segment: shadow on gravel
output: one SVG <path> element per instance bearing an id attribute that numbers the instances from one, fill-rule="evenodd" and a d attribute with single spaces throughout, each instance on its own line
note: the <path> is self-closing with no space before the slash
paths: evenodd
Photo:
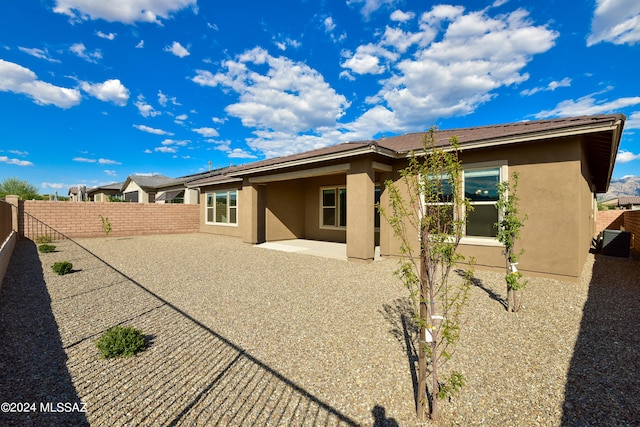
<path id="1" fill-rule="evenodd" d="M 91 344 L 86 336 L 67 346 L 70 356 L 70 368 L 76 380 L 83 385 L 82 394 L 87 397 L 92 409 L 91 421 L 101 425 L 207 425 L 241 426 L 269 425 L 356 426 L 360 424 L 307 391 L 217 332 L 144 286 L 86 248 L 74 242 L 88 254 L 101 262 L 108 269 L 125 279 L 117 282 L 119 287 L 132 287 L 135 298 L 125 302 L 113 301 L 109 322 L 117 321 L 118 311 L 139 312 L 134 321 L 144 330 L 155 329 L 160 331 L 154 338 L 154 347 L 121 363 L 90 360 L 82 360 L 82 348 Z M 102 288 L 97 286 L 93 304 L 100 308 L 99 296 Z M 393 420 L 385 417 L 383 411 L 380 425 L 392 425 Z M 121 323 L 127 323 L 135 318 L 131 317 Z M 380 417 L 380 411 L 371 414 Z"/>
<path id="2" fill-rule="evenodd" d="M 640 258 L 625 259 L 596 255 L 587 300 L 583 309 L 583 317 L 569 370 L 565 392 L 562 425 L 570 427 L 603 425 L 612 426 L 638 425 L 640 418 L 640 377 L 638 370 L 640 363 Z"/>
<path id="3" fill-rule="evenodd" d="M 471 282 L 472 285 L 477 287 L 486 293 L 489 297 L 491 299 L 497 302 L 502 305 L 505 310 L 508 310 L 508 304 L 507 300 L 493 290 L 485 286 L 482 280 L 476 277 L 472 277 Z M 454 270 L 458 276 L 462 278 L 465 276 L 466 272 L 460 269 Z"/>
<path id="4" fill-rule="evenodd" d="M 64 412 L 67 410 L 81 409 L 80 400 L 74 387 L 66 363 L 66 358 L 57 324 L 51 309 L 51 301 L 44 278 L 36 246 L 31 240 L 18 240 L 0 291 L 0 402 L 4 405 L 0 414 L 0 426 L 77 426 L 90 425 L 83 412 Z M 63 404 L 61 412 L 53 412 L 59 409 L 58 404 Z M 6 403 L 17 404 L 6 408 Z"/>
<path id="5" fill-rule="evenodd" d="M 415 345 L 418 340 L 419 331 L 413 319 L 415 314 L 411 301 L 407 298 L 400 298 L 393 301 L 393 304 L 384 304 L 383 308 L 380 312 L 389 324 L 389 332 L 400 344 L 406 353 L 409 370 L 412 380 L 414 399 L 414 408 L 417 413 L 418 405 L 418 375 L 417 370 L 418 354 L 418 350 Z M 384 425 L 379 423 L 381 412 L 374 407 L 375 426 Z M 382 415 L 385 415 L 383 410 Z"/>

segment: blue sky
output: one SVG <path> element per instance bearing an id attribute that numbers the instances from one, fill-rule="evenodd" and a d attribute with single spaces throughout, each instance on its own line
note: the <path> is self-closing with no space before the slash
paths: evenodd
<path id="1" fill-rule="evenodd" d="M 81 184 L 91 187 L 125 180 L 128 175 L 159 173 L 175 178 L 217 167 L 280 156 L 343 142 L 424 130 L 435 124 L 443 129 L 589 114 L 625 113 L 627 120 L 613 177 L 640 175 L 640 78 L 640 3 L 636 0 L 527 0 L 466 1 L 445 3 L 407 0 L 210 1 L 184 0 L 23 0 L 4 3 L 0 27 L 0 179 L 15 176 L 35 184 L 42 193 L 66 194 L 70 186 Z"/>

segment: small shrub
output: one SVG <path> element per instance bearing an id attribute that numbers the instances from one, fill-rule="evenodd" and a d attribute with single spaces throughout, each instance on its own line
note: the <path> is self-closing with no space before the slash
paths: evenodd
<path id="1" fill-rule="evenodd" d="M 53 271 L 60 275 L 64 275 L 69 273 L 71 272 L 73 267 L 72 263 L 71 263 L 67 261 L 64 261 L 60 262 L 55 262 L 52 266 Z"/>
<path id="2" fill-rule="evenodd" d="M 146 345 L 144 335 L 138 330 L 132 327 L 127 327 L 115 326 L 110 328 L 97 340 L 95 344 L 105 359 L 116 357 L 129 357 L 145 349 Z"/>
<path id="3" fill-rule="evenodd" d="M 99 219 L 100 218 L 103 231 L 105 233 L 105 237 L 108 237 L 109 233 L 112 231 L 112 227 L 108 219 L 109 218 L 104 217 L 101 215 L 99 215 Z"/>
<path id="4" fill-rule="evenodd" d="M 41 236 L 36 236 L 34 240 L 37 244 L 49 244 L 53 241 L 52 240 L 51 236 L 47 235 L 39 235 Z"/>
<path id="5" fill-rule="evenodd" d="M 48 253 L 53 252 L 56 248 L 56 246 L 54 245 L 44 243 L 44 244 L 39 245 L 38 248 L 39 252 L 44 253 Z"/>

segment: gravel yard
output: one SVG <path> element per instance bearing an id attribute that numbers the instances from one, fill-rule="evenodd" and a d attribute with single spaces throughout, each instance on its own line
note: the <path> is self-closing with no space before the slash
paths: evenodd
<path id="1" fill-rule="evenodd" d="M 410 316 L 406 290 L 393 274 L 395 260 L 358 263 L 262 249 L 241 243 L 238 239 L 202 234 L 88 239 L 56 242 L 57 252 L 39 255 L 33 242 L 20 241 L 0 291 L 0 402 L 36 402 L 38 411 L 30 413 L 0 413 L 0 425 L 321 425 L 416 426 L 414 392 L 412 330 L 402 319 Z M 448 367 L 463 371 L 468 384 L 454 400 L 442 403 L 439 425 L 546 426 L 640 425 L 640 261 L 590 255 L 580 284 L 533 278 L 524 294 L 522 312 L 507 314 L 502 299 L 506 296 L 502 274 L 477 271 L 459 347 Z M 150 348 L 130 359 L 102 360 L 93 342 L 104 330 L 119 323 L 141 329 L 148 337 Z M 87 412 L 56 413 L 39 410 L 42 402 L 84 402 Z M 49 266 L 64 259 L 74 263 L 74 273 L 58 277 Z"/>

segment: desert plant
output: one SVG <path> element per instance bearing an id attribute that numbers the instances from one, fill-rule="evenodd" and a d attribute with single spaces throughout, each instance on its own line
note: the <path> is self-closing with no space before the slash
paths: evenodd
<path id="1" fill-rule="evenodd" d="M 145 349 L 145 337 L 142 332 L 130 326 L 124 327 L 118 325 L 108 329 L 95 343 L 96 346 L 102 354 L 103 358 L 124 357 L 129 357 Z"/>
<path id="2" fill-rule="evenodd" d="M 53 271 L 57 273 L 59 275 L 64 275 L 69 273 L 72 271 L 73 267 L 72 263 L 71 263 L 67 261 L 63 261 L 61 262 L 55 262 L 52 266 Z"/>
<path id="3" fill-rule="evenodd" d="M 55 247 L 57 246 L 45 243 L 38 246 L 38 248 L 39 252 L 44 253 L 48 253 L 52 252 L 57 248 Z"/>
<path id="4" fill-rule="evenodd" d="M 435 129 L 432 128 L 425 136 L 423 143 L 424 157 L 411 154 L 408 167 L 400 171 L 401 179 L 398 183 L 391 180 L 385 181 L 385 188 L 389 195 L 389 206 L 379 206 L 380 213 L 388 222 L 396 237 L 400 238 L 402 258 L 396 274 L 409 290 L 410 297 L 419 308 L 414 320 L 419 331 L 418 360 L 418 418 L 422 421 L 429 414 L 433 420 L 438 418 L 438 399 L 451 398 L 466 383 L 462 374 L 454 371 L 447 378 L 441 370 L 442 365 L 450 359 L 459 340 L 463 309 L 468 300 L 468 292 L 472 277 L 472 270 L 464 271 L 462 284 L 453 283 L 448 277 L 455 265 L 464 261 L 464 257 L 456 250 L 463 234 L 465 213 L 471 208 L 462 191 L 462 170 L 456 137 L 450 140 L 450 147 L 443 149 L 435 147 Z M 427 393 L 427 359 L 430 359 L 432 386 L 430 411 Z M 416 233 L 419 240 L 415 242 Z"/>
<path id="5" fill-rule="evenodd" d="M 523 249 L 516 253 L 515 246 L 520 237 L 520 231 L 528 217 L 527 214 L 522 215 L 519 210 L 519 198 L 517 195 L 517 191 L 519 176 L 517 173 L 513 173 L 511 182 L 507 181 L 498 184 L 499 199 L 496 205 L 498 209 L 502 212 L 502 218 L 496 225 L 498 229 L 497 238 L 504 246 L 502 253 L 505 257 L 506 265 L 506 274 L 505 279 L 507 286 L 507 310 L 510 312 L 516 312 L 520 309 L 519 291 L 525 288 L 528 282 L 517 269 L 518 260 L 524 253 Z"/>
<path id="6" fill-rule="evenodd" d="M 103 217 L 102 215 L 99 215 L 100 218 L 103 231 L 105 233 L 105 237 L 108 237 L 109 233 L 112 231 L 112 227 L 107 217 Z"/>
<path id="7" fill-rule="evenodd" d="M 49 244 L 53 241 L 52 240 L 51 236 L 47 235 L 39 235 L 41 236 L 36 236 L 34 239 L 35 243 L 40 244 Z"/>

